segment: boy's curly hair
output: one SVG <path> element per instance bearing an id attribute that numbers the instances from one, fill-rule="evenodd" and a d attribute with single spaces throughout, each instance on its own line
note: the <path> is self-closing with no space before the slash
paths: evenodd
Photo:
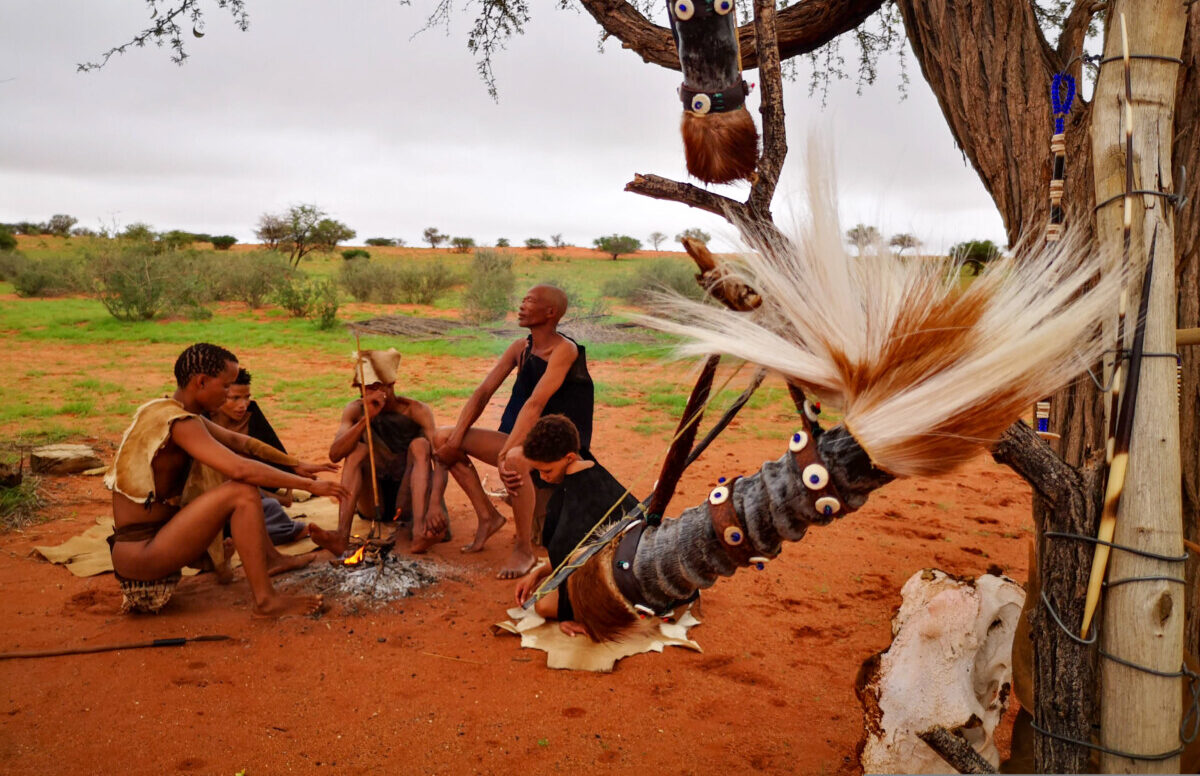
<path id="1" fill-rule="evenodd" d="M 570 453 L 579 453 L 580 441 L 578 432 L 572 421 L 564 415 L 552 414 L 540 418 L 527 435 L 523 443 L 524 456 L 529 460 L 544 463 L 559 461 Z"/>

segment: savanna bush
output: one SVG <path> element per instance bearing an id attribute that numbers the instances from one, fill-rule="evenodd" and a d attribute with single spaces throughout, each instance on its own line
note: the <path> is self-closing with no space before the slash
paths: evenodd
<path id="1" fill-rule="evenodd" d="M 365 302 L 395 303 L 399 286 L 399 278 L 396 269 L 390 265 L 361 261 L 350 261 L 343 264 L 339 271 L 339 283 L 356 301 Z"/>
<path id="2" fill-rule="evenodd" d="M 611 278 L 603 283 L 602 290 L 603 295 L 619 298 L 634 304 L 644 304 L 654 292 L 666 290 L 673 291 L 692 299 L 701 299 L 705 294 L 695 280 L 695 273 L 691 265 L 669 259 L 658 259 L 640 265 L 631 273 Z"/>
<path id="3" fill-rule="evenodd" d="M 328 330 L 333 328 L 338 324 L 337 314 L 339 307 L 339 301 L 337 285 L 329 278 L 318 281 L 311 281 L 312 308 L 310 316 L 320 330 Z"/>
<path id="4" fill-rule="evenodd" d="M 474 324 L 502 319 L 511 308 L 516 282 L 512 258 L 490 249 L 477 249 L 470 270 L 470 282 L 464 297 L 464 319 Z"/>
<path id="5" fill-rule="evenodd" d="M 215 257 L 210 263 L 208 274 L 213 278 L 218 299 L 242 301 L 254 310 L 262 307 L 294 271 L 287 260 L 278 253 L 266 251 Z"/>
<path id="6" fill-rule="evenodd" d="M 315 294 L 311 283 L 304 276 L 302 272 L 294 272 L 281 281 L 275 290 L 273 297 L 275 302 L 293 317 L 308 318 L 315 305 Z"/>
<path id="7" fill-rule="evenodd" d="M 210 241 L 216 250 L 223 251 L 229 250 L 232 246 L 238 242 L 237 238 L 231 235 L 218 235 L 216 236 L 212 236 Z"/>
<path id="8" fill-rule="evenodd" d="M 7 267 L 2 271 L 11 281 L 17 294 L 23 297 L 54 297 L 83 292 L 89 289 L 88 277 L 84 263 L 75 258 L 63 256 L 50 256 L 39 259 L 31 259 L 20 254 L 12 253 Z"/>
<path id="9" fill-rule="evenodd" d="M 405 303 L 427 305 L 433 304 L 437 299 L 456 284 L 457 280 L 447 267 L 437 262 L 429 262 L 424 264 L 405 265 L 397 270 L 398 276 L 399 300 Z"/>
<path id="10" fill-rule="evenodd" d="M 348 261 L 361 258 L 364 259 L 369 259 L 370 255 L 369 251 L 357 248 L 342 250 L 341 253 L 343 259 Z"/>
<path id="11" fill-rule="evenodd" d="M 12 251 L 16 249 L 18 243 L 14 235 L 6 228 L 0 226 L 0 251 Z"/>
<path id="12" fill-rule="evenodd" d="M 197 268 L 192 256 L 185 252 L 157 250 L 151 243 L 124 242 L 92 255 L 89 263 L 97 294 L 108 311 L 118 320 L 127 321 L 150 320 L 162 314 L 182 308 L 200 308 L 206 295 L 203 283 L 196 275 Z"/>

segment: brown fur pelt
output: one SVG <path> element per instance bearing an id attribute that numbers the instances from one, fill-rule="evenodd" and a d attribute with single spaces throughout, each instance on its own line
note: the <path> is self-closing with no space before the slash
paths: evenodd
<path id="1" fill-rule="evenodd" d="M 639 618 L 617 589 L 612 572 L 613 557 L 617 543 L 613 542 L 603 549 L 569 577 L 567 582 L 569 596 L 576 620 L 586 629 L 590 638 L 595 642 L 618 641 L 624 633 L 639 622 Z"/>
<path id="2" fill-rule="evenodd" d="M 689 111 L 684 111 L 681 126 L 687 168 L 690 175 L 707 183 L 728 183 L 742 179 L 750 179 L 756 167 L 758 156 L 758 132 L 751 116 L 744 106 L 733 111 L 700 115 Z"/>

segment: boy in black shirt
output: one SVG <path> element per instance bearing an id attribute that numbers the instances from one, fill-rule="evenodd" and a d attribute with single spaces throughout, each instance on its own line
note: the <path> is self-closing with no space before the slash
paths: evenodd
<path id="1" fill-rule="evenodd" d="M 581 458 L 579 433 L 571 420 L 562 415 L 547 415 L 538 420 L 524 440 L 523 455 L 543 480 L 554 487 L 547 506 L 542 540 L 549 557 L 549 564 L 540 564 L 525 575 L 516 586 L 517 605 L 523 605 L 545 577 L 568 557 L 586 535 L 599 523 L 614 522 L 639 503 L 611 474 L 595 461 Z M 575 622 L 565 584 L 535 603 L 535 612 L 547 619 L 558 619 L 560 630 L 569 635 L 586 634 L 585 628 Z"/>

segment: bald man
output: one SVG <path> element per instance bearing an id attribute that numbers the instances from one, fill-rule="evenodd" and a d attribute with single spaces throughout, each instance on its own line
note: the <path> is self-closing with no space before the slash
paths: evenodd
<path id="1" fill-rule="evenodd" d="M 511 498 L 516 535 L 513 551 L 497 576 L 501 579 L 515 579 L 524 575 L 535 564 L 532 529 L 537 498 L 529 464 L 522 454 L 521 442 L 540 417 L 547 414 L 566 414 L 579 431 L 583 456 L 588 457 L 592 428 L 594 389 L 586 364 L 585 348 L 556 330 L 567 308 L 567 296 L 557 287 L 540 285 L 531 289 L 521 302 L 517 322 L 531 333 L 510 345 L 466 403 L 455 426 L 439 429 L 435 442 L 435 456 L 439 464 L 435 471 L 431 509 L 442 503 L 447 468 L 469 497 L 478 517 L 477 533 L 471 544 L 461 548 L 465 552 L 478 552 L 505 521 L 490 501 L 468 456 L 497 467 Z M 518 373 L 498 431 L 473 427 L 490 400 L 514 369 Z"/>

